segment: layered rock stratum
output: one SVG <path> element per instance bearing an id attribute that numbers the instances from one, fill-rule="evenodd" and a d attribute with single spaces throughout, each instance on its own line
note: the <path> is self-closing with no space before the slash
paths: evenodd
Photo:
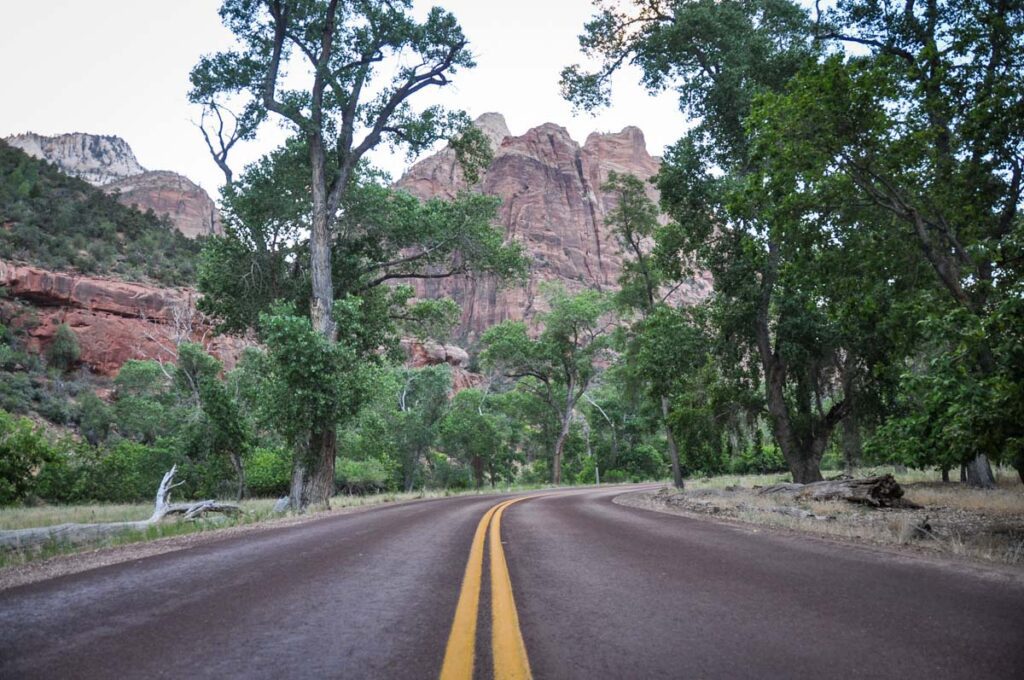
<path id="1" fill-rule="evenodd" d="M 11 300 L 19 300 L 32 304 L 32 314 L 14 317 L 14 323 L 22 325 L 27 333 L 30 351 L 41 352 L 50 344 L 59 325 L 67 324 L 76 335 L 81 349 L 80 361 L 96 374 L 115 376 L 124 363 L 132 359 L 172 362 L 176 360 L 176 346 L 184 340 L 199 343 L 222 361 L 228 369 L 234 366 L 243 349 L 252 343 L 237 337 L 215 335 L 211 324 L 195 310 L 196 291 L 186 288 L 165 288 L 101 277 L 83 276 L 68 272 L 56 272 L 0 260 L 0 286 Z"/>
<path id="2" fill-rule="evenodd" d="M 189 238 L 222 233 L 221 221 L 216 205 L 207 192 L 183 175 L 168 171 L 148 171 L 139 162 L 127 142 L 118 136 L 71 133 L 52 136 L 25 133 L 8 137 L 4 140 L 34 157 L 43 159 L 57 166 L 64 173 L 84 180 L 108 193 L 117 194 L 119 202 L 143 211 L 151 210 L 158 215 L 167 216 L 176 228 Z"/>
<path id="3" fill-rule="evenodd" d="M 544 281 L 558 281 L 571 291 L 585 288 L 614 291 L 623 267 L 623 253 L 605 219 L 616 204 L 613 196 L 601 190 L 611 172 L 631 174 L 645 180 L 658 173 L 661 161 L 648 152 L 642 130 L 630 126 L 617 133 L 592 133 L 581 146 L 563 127 L 548 122 L 517 136 L 511 134 L 502 115 L 489 112 L 475 122 L 492 142 L 495 156 L 476 186 L 469 187 L 452 150 L 447 148 L 411 167 L 395 185 L 422 199 L 437 197 L 449 198 L 469 189 L 502 198 L 499 221 L 508 238 L 522 242 L 532 265 L 525 287 L 503 289 L 487 277 L 465 276 L 446 279 L 410 281 L 421 298 L 452 297 L 463 309 L 458 333 L 465 339 L 474 340 L 488 327 L 508 319 L 529 321 L 544 307 L 540 287 Z M 711 292 L 711 276 L 701 274 L 678 288 L 672 295 L 677 304 L 694 304 Z M 647 192 L 653 201 L 659 197 L 652 185 Z"/>

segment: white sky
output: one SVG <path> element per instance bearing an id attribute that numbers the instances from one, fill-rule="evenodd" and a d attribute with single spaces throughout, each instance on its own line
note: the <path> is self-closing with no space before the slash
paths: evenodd
<path id="1" fill-rule="evenodd" d="M 127 140 L 144 168 L 179 171 L 214 193 L 223 179 L 192 122 L 199 112 L 187 103 L 188 73 L 200 55 L 228 47 L 230 36 L 217 17 L 218 0 L 0 0 L 0 137 L 27 131 L 50 134 L 74 131 L 118 135 Z M 564 125 L 581 143 L 591 131 L 617 131 L 629 124 L 644 129 L 649 151 L 656 155 L 682 135 L 686 123 L 671 92 L 652 99 L 638 84 L 637 72 L 626 71 L 616 80 L 613 106 L 596 117 L 575 115 L 559 95 L 558 80 L 561 67 L 580 60 L 576 37 L 592 10 L 590 0 L 417 0 L 417 9 L 439 4 L 455 13 L 471 43 L 478 66 L 457 76 L 453 84 L 414 103 L 417 107 L 435 103 L 466 110 L 473 117 L 488 111 L 503 112 L 514 135 L 547 121 Z M 249 147 L 239 150 L 232 165 L 237 169 L 280 143 L 283 132 L 269 125 Z M 397 177 L 405 164 L 403 158 L 379 153 L 374 160 Z"/>

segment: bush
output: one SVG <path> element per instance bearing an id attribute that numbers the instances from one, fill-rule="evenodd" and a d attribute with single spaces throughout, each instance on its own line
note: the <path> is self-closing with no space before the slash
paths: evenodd
<path id="1" fill-rule="evenodd" d="M 291 470 L 291 458 L 287 451 L 270 448 L 256 448 L 244 459 L 244 466 L 247 485 L 250 492 L 253 496 L 274 497 L 284 496 L 289 493 Z"/>
<path id="2" fill-rule="evenodd" d="M 646 444 L 640 444 L 620 453 L 617 462 L 616 469 L 624 472 L 631 481 L 644 481 L 654 479 L 660 479 L 666 476 L 668 471 L 665 459 L 661 452 L 653 446 Z"/>
<path id="3" fill-rule="evenodd" d="M 730 469 L 731 473 L 740 475 L 751 474 L 765 474 L 787 472 L 788 468 L 780 450 L 773 444 L 765 444 L 762 448 L 752 447 L 746 449 L 732 459 Z"/>
<path id="4" fill-rule="evenodd" d="M 78 361 L 80 357 L 80 347 L 77 337 L 70 327 L 65 324 L 59 324 L 53 340 L 46 351 L 47 362 L 52 367 L 57 369 L 63 373 L 71 369 Z"/>
<path id="5" fill-rule="evenodd" d="M 24 500 L 33 491 L 35 484 L 35 474 L 42 465 L 54 457 L 53 449 L 41 430 L 27 418 L 14 416 L 0 410 L 0 506 L 15 504 Z"/>
<path id="6" fill-rule="evenodd" d="M 380 492 L 386 489 L 388 478 L 387 472 L 380 462 L 372 459 L 360 461 L 342 459 L 337 461 L 335 474 L 336 484 L 342 493 L 361 495 Z"/>
<path id="7" fill-rule="evenodd" d="M 114 420 L 113 409 L 92 392 L 87 392 L 80 398 L 78 406 L 78 420 L 80 431 L 87 441 L 94 446 L 106 440 Z"/>

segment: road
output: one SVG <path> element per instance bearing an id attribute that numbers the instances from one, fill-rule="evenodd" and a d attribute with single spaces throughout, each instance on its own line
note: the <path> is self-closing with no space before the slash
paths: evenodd
<path id="1" fill-rule="evenodd" d="M 209 542 L 196 547 L 36 583 L 0 592 L 0 678 L 427 678 L 456 677 L 613 678 L 1024 678 L 1024 585 L 977 570 L 824 541 L 651 512 L 611 503 L 623 488 L 542 493 L 493 510 L 503 497 L 462 497 L 397 505 Z"/>

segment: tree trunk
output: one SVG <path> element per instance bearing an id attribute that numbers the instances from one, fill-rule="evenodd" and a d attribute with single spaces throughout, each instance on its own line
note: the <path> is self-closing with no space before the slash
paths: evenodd
<path id="1" fill-rule="evenodd" d="M 0 531 L 0 549 L 23 549 L 56 542 L 60 543 L 79 544 L 95 541 L 130 531 L 144 531 L 169 515 L 179 514 L 189 521 L 210 512 L 237 514 L 243 512 L 239 506 L 210 500 L 172 504 L 170 500 L 170 493 L 178 484 L 172 483 L 177 468 L 175 464 L 164 476 L 157 490 L 153 514 L 147 520 L 104 523 L 82 524 L 70 523 L 52 526 L 4 531 Z"/>
<path id="2" fill-rule="evenodd" d="M 472 461 L 472 466 L 474 473 L 475 488 L 479 490 L 483 487 L 484 463 L 482 456 L 473 456 Z"/>
<path id="3" fill-rule="evenodd" d="M 970 462 L 966 466 L 966 483 L 970 486 L 981 488 L 995 488 L 995 478 L 987 457 L 983 454 L 979 454 Z"/>
<path id="4" fill-rule="evenodd" d="M 833 500 L 842 500 L 870 505 L 874 507 L 891 507 L 895 505 L 913 505 L 901 500 L 905 492 L 890 474 L 882 476 L 856 480 L 839 480 L 821 481 L 809 484 L 778 484 L 767 487 L 759 492 L 760 495 L 783 493 L 790 493 L 799 499 L 820 501 Z"/>
<path id="5" fill-rule="evenodd" d="M 562 458 L 565 441 L 570 430 L 571 420 L 571 409 L 563 414 L 560 432 L 556 441 L 552 464 L 552 480 L 553 484 L 557 485 L 561 483 L 562 471 Z"/>
<path id="6" fill-rule="evenodd" d="M 852 475 L 854 469 L 860 460 L 861 454 L 861 437 L 859 424 L 855 415 L 852 413 L 842 420 L 842 445 L 845 473 Z"/>
<path id="7" fill-rule="evenodd" d="M 661 396 L 661 405 L 662 413 L 673 477 L 673 482 L 676 488 L 680 489 L 684 489 L 684 482 L 682 477 L 679 452 L 672 428 L 669 423 L 669 399 L 665 396 Z"/>
<path id="8" fill-rule="evenodd" d="M 949 474 L 950 468 L 949 466 L 941 466 L 942 481 L 947 484 L 950 480 Z"/>
<path id="9" fill-rule="evenodd" d="M 308 450 L 294 460 L 291 488 L 290 503 L 294 510 L 302 512 L 311 506 L 318 508 L 328 509 L 330 499 L 335 493 L 335 469 L 336 431 L 332 428 L 326 431 L 314 432 L 310 437 Z"/>
<path id="10" fill-rule="evenodd" d="M 236 451 L 229 454 L 230 461 L 236 474 L 237 483 L 236 500 L 240 501 L 244 499 L 246 495 L 246 483 L 243 464 L 241 456 Z"/>

